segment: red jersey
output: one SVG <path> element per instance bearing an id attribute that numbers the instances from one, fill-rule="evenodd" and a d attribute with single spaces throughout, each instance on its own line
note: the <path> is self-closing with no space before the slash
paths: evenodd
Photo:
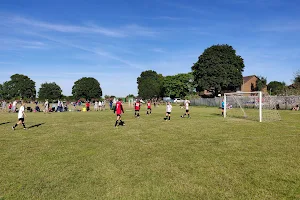
<path id="1" fill-rule="evenodd" d="M 148 102 L 147 105 L 148 109 L 151 109 L 151 102 Z"/>
<path id="2" fill-rule="evenodd" d="M 86 107 L 90 107 L 90 105 L 87 101 L 86 106 Z"/>
<path id="3" fill-rule="evenodd" d="M 115 107 L 116 111 L 116 114 L 119 115 L 123 113 L 124 113 L 123 107 L 121 102 L 119 100 L 116 104 L 116 109 Z"/>
<path id="4" fill-rule="evenodd" d="M 137 102 L 135 104 L 135 110 L 140 110 L 140 104 L 141 103 Z"/>

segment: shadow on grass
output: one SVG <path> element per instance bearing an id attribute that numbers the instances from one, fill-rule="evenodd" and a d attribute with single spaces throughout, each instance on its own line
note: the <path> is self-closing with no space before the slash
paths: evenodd
<path id="1" fill-rule="evenodd" d="M 223 117 L 224 116 L 220 113 L 212 113 L 209 115 L 215 116 L 219 116 Z"/>
<path id="2" fill-rule="evenodd" d="M 28 127 L 28 129 L 29 129 L 41 126 L 42 125 L 46 123 L 41 123 L 39 124 L 33 125 Z"/>
<path id="3" fill-rule="evenodd" d="M 4 123 L 0 123 L 0 125 L 3 125 L 11 123 L 12 122 L 2 122 Z"/>

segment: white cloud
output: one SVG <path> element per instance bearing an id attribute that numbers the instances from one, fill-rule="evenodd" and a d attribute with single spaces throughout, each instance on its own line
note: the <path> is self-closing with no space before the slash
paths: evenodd
<path id="1" fill-rule="evenodd" d="M 64 33 L 79 33 L 94 34 L 98 34 L 111 37 L 121 37 L 138 36 L 142 36 L 151 37 L 155 36 L 159 33 L 147 27 L 139 26 L 141 25 L 131 24 L 122 26 L 115 28 L 105 28 L 97 25 L 93 23 L 87 23 L 84 25 L 73 25 L 56 23 L 52 23 L 39 20 L 32 19 L 20 16 L 12 15 L 0 15 L 0 23 L 7 26 L 16 25 L 19 30 L 23 28 L 20 26 L 25 26 L 26 31 L 28 27 L 32 27 L 41 31 L 52 31 Z"/>

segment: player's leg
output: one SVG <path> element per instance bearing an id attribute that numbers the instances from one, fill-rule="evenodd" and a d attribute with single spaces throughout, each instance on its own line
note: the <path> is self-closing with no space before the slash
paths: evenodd
<path id="1" fill-rule="evenodd" d="M 164 119 L 165 120 L 167 121 L 168 117 L 168 112 L 166 112 L 166 115 Z"/>
<path id="2" fill-rule="evenodd" d="M 189 110 L 186 110 L 186 116 L 187 114 L 189 119 L 190 117 L 190 115 Z"/>
<path id="3" fill-rule="evenodd" d="M 18 121 L 12 128 L 14 131 L 15 129 L 18 125 L 22 123 L 22 120 L 20 119 L 18 119 Z"/>
<path id="4" fill-rule="evenodd" d="M 119 124 L 120 115 L 117 115 L 117 119 L 115 123 L 115 127 L 117 127 Z"/>
<path id="5" fill-rule="evenodd" d="M 150 114 L 152 114 L 152 109 L 150 107 Z"/>
<path id="6" fill-rule="evenodd" d="M 21 120 L 22 126 L 23 124 L 23 129 L 26 129 L 25 122 L 23 121 L 25 121 L 23 117 Z"/>
<path id="7" fill-rule="evenodd" d="M 168 116 L 168 120 L 172 119 L 171 118 L 171 113 L 169 113 Z"/>

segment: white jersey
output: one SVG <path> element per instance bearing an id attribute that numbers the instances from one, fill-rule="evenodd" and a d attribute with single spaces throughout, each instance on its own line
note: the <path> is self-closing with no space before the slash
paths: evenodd
<path id="1" fill-rule="evenodd" d="M 185 109 L 188 110 L 189 110 L 189 105 L 190 101 L 186 100 L 188 101 L 185 101 Z"/>
<path id="2" fill-rule="evenodd" d="M 103 102 L 99 101 L 99 107 L 102 107 L 102 103 Z"/>
<path id="3" fill-rule="evenodd" d="M 167 105 L 166 110 L 166 112 L 172 112 L 172 105 Z"/>
<path id="4" fill-rule="evenodd" d="M 12 106 L 15 107 L 16 107 L 17 103 L 17 101 L 14 101 Z"/>
<path id="5" fill-rule="evenodd" d="M 18 113 L 18 119 L 23 118 L 24 118 L 24 113 L 25 109 L 24 106 L 21 106 Z"/>

